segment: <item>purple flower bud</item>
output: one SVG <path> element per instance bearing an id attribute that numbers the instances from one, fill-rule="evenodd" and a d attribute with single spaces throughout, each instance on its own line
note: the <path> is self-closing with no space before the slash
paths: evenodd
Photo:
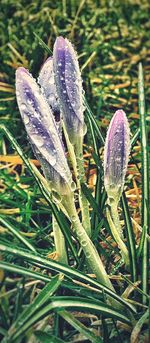
<path id="1" fill-rule="evenodd" d="M 43 65 L 39 74 L 38 83 L 40 84 L 41 88 L 42 91 L 46 98 L 49 105 L 50 106 L 55 117 L 56 122 L 60 121 L 60 111 L 59 102 L 57 94 L 55 82 L 54 78 L 53 65 L 53 58 L 51 57 L 49 57 L 45 62 Z"/>
<path id="2" fill-rule="evenodd" d="M 59 192 L 66 192 L 66 186 L 71 187 L 72 177 L 67 162 L 62 144 L 58 134 L 58 132 L 54 118 L 50 108 L 45 98 L 36 82 L 31 75 L 25 68 L 19 67 L 16 73 L 16 94 L 18 106 L 28 135 L 34 151 L 37 157 L 40 161 L 45 175 L 52 185 L 52 188 L 56 189 Z"/>
<path id="3" fill-rule="evenodd" d="M 113 198 L 119 201 L 121 195 L 123 190 L 124 185 L 124 181 L 128 163 L 130 148 L 130 133 L 128 121 L 125 112 L 122 110 L 117 110 L 114 115 L 110 123 L 107 134 L 104 151 L 104 182 L 107 193 L 109 198 Z"/>
<path id="4" fill-rule="evenodd" d="M 58 37 L 55 42 L 54 46 L 53 55 L 53 63 L 54 67 L 55 81 L 61 109 L 64 121 L 71 143 L 75 144 L 78 140 L 78 136 L 83 136 L 84 132 L 84 120 L 83 113 L 84 109 L 82 96 L 83 96 L 82 82 L 77 56 L 70 42 L 62 37 Z"/>

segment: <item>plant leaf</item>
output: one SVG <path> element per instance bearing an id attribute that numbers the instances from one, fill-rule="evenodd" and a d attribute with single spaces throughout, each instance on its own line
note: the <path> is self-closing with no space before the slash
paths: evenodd
<path id="1" fill-rule="evenodd" d="M 39 330 L 35 331 L 34 330 L 34 335 L 38 338 L 39 342 L 44 343 L 65 343 L 65 341 L 55 336 Z"/>
<path id="2" fill-rule="evenodd" d="M 129 254 L 130 260 L 130 265 L 132 281 L 134 282 L 137 281 L 137 260 L 136 247 L 135 238 L 133 230 L 132 224 L 128 207 L 128 204 L 125 195 L 125 193 L 123 192 L 121 200 L 125 221 L 126 227 L 125 225 L 126 231 L 127 241 Z"/>
<path id="3" fill-rule="evenodd" d="M 76 270 L 72 268 L 52 260 L 48 260 L 44 258 L 37 254 L 36 255 L 29 253 L 24 250 L 16 249 L 14 249 L 3 244 L 0 244 L 0 250 L 4 252 L 8 252 L 25 260 L 28 260 L 29 262 L 47 269 L 52 270 L 63 273 L 64 274 L 68 277 L 72 279 L 73 278 L 78 280 L 82 280 L 82 282 L 88 283 L 91 285 L 95 286 L 98 290 L 102 290 L 107 294 L 111 296 L 119 302 L 123 304 L 133 312 L 136 312 L 133 306 L 131 305 L 126 301 L 118 295 L 111 290 L 105 286 L 104 286 L 99 282 Z"/>
<path id="4" fill-rule="evenodd" d="M 64 310 L 58 310 L 57 313 L 71 325 L 83 335 L 92 342 L 95 343 L 101 343 L 103 342 L 101 338 L 99 337 L 98 337 L 86 327 L 69 312 Z"/>
<path id="5" fill-rule="evenodd" d="M 144 228 L 145 233 L 146 231 L 145 239 L 143 243 L 142 260 L 142 276 L 141 274 L 142 280 L 142 288 L 145 293 L 147 293 L 148 289 L 148 268 L 145 268 L 145 266 L 148 266 L 148 249 L 147 236 L 149 224 L 149 213 L 148 209 L 149 197 L 149 178 L 148 157 L 148 150 L 146 126 L 145 106 L 144 85 L 143 70 L 141 62 L 139 65 L 139 102 L 140 124 L 141 145 L 142 155 L 142 225 Z M 143 303 L 147 302 L 145 297 L 143 297 L 143 298 Z"/>

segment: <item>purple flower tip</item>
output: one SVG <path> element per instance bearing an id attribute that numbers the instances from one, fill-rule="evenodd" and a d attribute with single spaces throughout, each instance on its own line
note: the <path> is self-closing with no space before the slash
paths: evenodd
<path id="1" fill-rule="evenodd" d="M 19 67 L 16 71 L 16 75 L 17 77 L 22 75 L 20 74 L 25 74 L 23 73 L 28 74 L 29 74 L 29 71 L 23 67 Z"/>
<path id="2" fill-rule="evenodd" d="M 56 44 L 58 49 L 64 49 L 65 47 L 65 39 L 61 36 L 60 36 L 56 38 L 55 44 Z"/>
<path id="3" fill-rule="evenodd" d="M 77 55 L 71 43 L 67 39 L 59 36 L 56 40 L 54 45 L 53 56 L 54 74 L 57 92 L 64 121 L 70 140 L 74 144 L 78 139 L 78 135 L 82 136 L 84 129 L 84 122 L 83 111 L 84 111 L 82 95 L 83 94 L 82 85 L 82 81 L 78 62 Z"/>
<path id="4" fill-rule="evenodd" d="M 110 123 L 107 134 L 104 151 L 104 181 L 105 187 L 109 197 L 115 198 L 119 199 L 123 190 L 124 185 L 124 181 L 128 163 L 130 148 L 130 133 L 128 121 L 125 112 L 122 110 L 117 110 L 114 115 Z"/>

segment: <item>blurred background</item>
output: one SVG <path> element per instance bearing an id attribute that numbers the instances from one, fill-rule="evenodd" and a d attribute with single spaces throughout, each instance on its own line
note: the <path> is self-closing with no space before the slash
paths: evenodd
<path id="1" fill-rule="evenodd" d="M 130 120 L 131 130 L 133 133 L 139 121 L 137 87 L 138 64 L 141 60 L 144 66 L 147 112 L 149 114 L 150 96 L 150 23 L 149 17 L 150 9 L 150 2 L 147 0 L 127 0 L 123 1 L 115 0 L 54 0 L 32 1 L 22 0 L 18 1 L 14 0 L 1 0 L 0 6 L 0 114 L 1 120 L 20 141 L 22 145 L 26 137 L 22 136 L 23 125 L 21 121 L 15 98 L 15 71 L 17 67 L 22 65 L 27 68 L 37 77 L 41 66 L 49 54 L 40 46 L 38 38 L 33 33 L 37 34 L 52 51 L 55 38 L 59 35 L 69 38 L 78 53 L 80 66 L 82 71 L 83 84 L 87 99 L 103 131 L 107 128 L 110 119 L 117 108 L 123 108 L 126 112 Z"/>

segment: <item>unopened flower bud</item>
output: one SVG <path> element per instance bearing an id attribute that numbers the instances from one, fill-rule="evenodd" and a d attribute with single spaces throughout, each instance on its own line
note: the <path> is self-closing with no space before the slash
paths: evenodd
<path id="1" fill-rule="evenodd" d="M 53 114 L 45 98 L 36 82 L 31 75 L 24 67 L 19 67 L 16 73 L 16 94 L 18 106 L 30 141 L 34 151 L 37 157 L 40 161 L 45 175 L 49 182 L 51 187 L 62 194 L 67 193 L 69 189 L 71 189 L 72 178 L 71 173 L 68 166 L 65 154 L 60 137 L 59 136 Z"/>
<path id="2" fill-rule="evenodd" d="M 123 190 L 126 172 L 128 163 L 130 148 L 130 135 L 129 124 L 125 112 L 122 110 L 117 110 L 114 115 L 110 123 L 107 134 L 104 151 L 104 182 L 105 188 L 110 199 L 112 198 L 119 201 L 121 195 Z"/>

